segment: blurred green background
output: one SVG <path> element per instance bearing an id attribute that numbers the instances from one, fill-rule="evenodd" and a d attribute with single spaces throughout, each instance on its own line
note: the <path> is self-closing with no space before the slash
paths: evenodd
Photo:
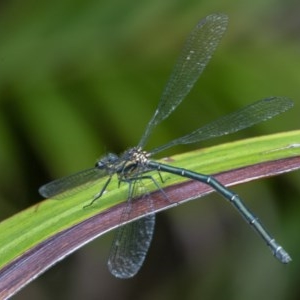
<path id="1" fill-rule="evenodd" d="M 116 0 L 88 1 L 69 0 L 51 1 L 0 1 L 0 212 L 2 220 L 42 199 L 37 192 L 38 187 L 50 180 L 92 166 L 98 158 L 109 151 L 120 152 L 137 143 L 158 102 L 161 93 L 185 38 L 198 20 L 211 13 L 222 12 L 229 15 L 230 23 L 227 32 L 211 62 L 188 98 L 173 115 L 156 130 L 149 144 L 148 149 L 184 134 L 217 117 L 258 99 L 274 95 L 291 97 L 295 102 L 295 109 L 252 129 L 213 142 L 220 142 L 299 128 L 300 72 L 300 2 L 295 0 L 233 1 L 154 0 L 150 1 Z M 124 281 L 113 278 L 105 266 L 113 233 L 108 234 L 81 249 L 47 272 L 16 295 L 14 299 L 244 299 L 299 299 L 300 262 L 299 257 L 300 237 L 298 230 L 300 225 L 299 188 L 300 171 L 278 177 L 250 183 L 234 188 L 258 215 L 290 253 L 294 260 L 289 266 L 281 266 L 271 255 L 267 248 L 228 204 L 219 196 L 214 194 L 199 201 L 194 201 L 158 215 L 156 233 L 146 262 L 140 273 L 133 279 Z M 200 146 L 193 145 L 175 149 L 164 155 L 190 150 Z"/>

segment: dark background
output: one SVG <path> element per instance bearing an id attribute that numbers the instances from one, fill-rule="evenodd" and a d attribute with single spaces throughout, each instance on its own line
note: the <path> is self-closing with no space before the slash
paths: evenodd
<path id="1" fill-rule="evenodd" d="M 295 102 L 295 108 L 279 117 L 231 137 L 221 139 L 215 143 L 299 128 L 300 94 L 300 2 L 295 0 L 243 1 L 221 1 L 165 0 L 144 1 L 124 0 L 80 1 L 57 0 L 49 1 L 0 1 L 0 212 L 2 220 L 41 200 L 37 192 L 38 187 L 50 180 L 92 166 L 97 159 L 108 151 L 119 152 L 137 143 L 158 102 L 161 93 L 185 38 L 198 20 L 213 12 L 223 12 L 229 15 L 230 23 L 227 32 L 211 62 L 188 98 L 173 115 L 156 130 L 149 144 L 148 149 L 184 134 L 217 117 L 258 99 L 274 95 L 291 97 Z M 124 281 L 113 278 L 105 266 L 113 234 L 108 234 L 84 247 L 44 274 L 16 295 L 14 299 L 241 299 L 299 299 L 300 247 L 299 223 L 300 171 L 274 178 L 257 181 L 234 188 L 257 214 L 291 254 L 293 262 L 285 267 L 274 259 L 267 248 L 228 204 L 215 194 L 168 211 L 158 215 L 155 237 L 145 264 L 140 273 L 133 279 Z M 191 144 L 161 155 L 178 153 L 199 147 Z"/>

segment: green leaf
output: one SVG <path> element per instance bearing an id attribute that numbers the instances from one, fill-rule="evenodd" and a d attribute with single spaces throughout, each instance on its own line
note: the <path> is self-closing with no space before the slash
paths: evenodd
<path id="1" fill-rule="evenodd" d="M 102 178 L 95 184 L 80 187 L 77 193 L 68 195 L 62 200 L 47 199 L 19 213 L 0 223 L 0 299 L 11 296 L 51 266 L 88 242 L 120 225 L 121 214 L 125 206 L 128 193 L 128 184 L 122 184 L 119 188 L 116 177 L 110 183 L 105 194 L 91 206 L 84 208 L 105 183 L 108 178 Z M 215 174 L 219 181 L 226 185 L 230 185 L 300 169 L 300 131 L 292 131 L 233 142 L 186 153 L 163 159 L 162 162 L 206 174 Z M 200 197 L 212 191 L 209 186 L 169 174 L 161 174 L 164 180 L 161 184 L 165 192 L 155 191 L 156 187 L 151 180 L 144 180 L 142 188 L 146 189 L 147 193 L 153 192 L 151 196 L 155 212 L 182 202 Z M 151 212 L 148 203 L 141 198 L 132 202 L 133 212 L 128 221 L 139 218 Z M 152 172 L 148 174 L 153 176 L 159 180 L 158 172 Z"/>

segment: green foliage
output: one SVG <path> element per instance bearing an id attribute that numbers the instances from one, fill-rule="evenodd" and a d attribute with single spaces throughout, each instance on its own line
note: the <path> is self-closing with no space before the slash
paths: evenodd
<path id="1" fill-rule="evenodd" d="M 106 214 L 111 214 L 111 226 L 98 231 L 91 236 L 90 233 L 97 224 L 90 221 L 90 230 L 79 230 L 83 221 L 89 221 L 92 217 L 121 202 L 126 202 L 128 185 L 124 184 L 119 189 L 116 178 L 109 186 L 105 194 L 91 206 L 87 206 L 105 183 L 106 177 L 91 185 L 86 185 L 76 188 L 76 193 L 69 191 L 64 193 L 63 201 L 60 195 L 53 199 L 49 199 L 31 207 L 0 223 L 0 264 L 1 268 L 0 275 L 0 294 L 4 299 L 7 295 L 4 291 L 10 290 L 14 294 L 21 280 L 15 278 L 22 278 L 26 284 L 38 275 L 40 271 L 30 272 L 23 267 L 32 255 L 36 255 L 36 259 L 31 264 L 32 269 L 39 268 L 45 270 L 64 257 L 65 253 L 69 254 L 92 239 L 114 228 L 120 224 L 120 215 L 114 214 L 112 209 Z M 169 158 L 170 164 L 198 172 L 212 174 L 227 171 L 231 168 L 235 169 L 266 162 L 272 162 L 276 167 L 276 160 L 296 157 L 300 155 L 300 145 L 296 142 L 300 141 L 300 131 L 290 132 L 235 142 L 191 152 Z M 73 228 L 77 228 L 76 240 L 82 241 L 74 244 L 66 232 L 62 241 L 57 243 L 55 249 L 56 255 L 51 260 L 50 252 L 56 238 L 63 232 Z M 266 171 L 265 175 L 252 175 L 250 171 L 245 181 L 240 178 L 230 182 L 246 181 L 259 177 L 289 171 L 278 168 L 277 172 Z M 164 187 L 187 180 L 186 179 L 168 174 Z M 9 275 L 3 270 L 9 265 L 13 265 L 16 270 L 15 276 Z M 157 188 L 150 180 L 142 185 L 148 192 Z M 183 192 L 178 202 L 185 202 L 194 198 L 189 192 L 185 197 Z M 38 254 L 43 248 L 48 248 L 49 254 L 45 253 L 43 261 Z M 168 207 L 172 200 L 166 201 L 163 208 Z M 104 215 L 99 221 L 105 222 Z M 8 282 L 4 290 L 4 283 Z M 34 263 L 39 262 L 34 268 Z M 296 168 L 300 168 L 300 162 Z M 9 281 L 5 278 L 13 278 Z M 28 250 L 32 254 L 27 254 Z M 144 215 L 140 212 L 139 216 Z M 197 197 L 201 196 L 200 192 Z M 151 204 L 156 207 L 155 203 Z M 147 207 L 147 203 L 143 204 Z M 18 259 L 18 263 L 14 262 Z"/>
<path id="2" fill-rule="evenodd" d="M 291 97 L 295 102 L 295 108 L 291 112 L 238 135 L 234 139 L 299 128 L 299 44 L 297 23 L 299 12 L 298 1 L 228 1 L 222 4 L 218 1 L 134 1 L 130 0 L 106 1 L 14 1 L 0 3 L 0 191 L 1 219 L 5 218 L 40 201 L 37 188 L 49 180 L 92 166 L 98 157 L 109 151 L 119 152 L 136 144 L 156 106 L 161 92 L 185 37 L 199 19 L 211 13 L 220 11 L 229 15 L 230 22 L 228 30 L 209 66 L 188 98 L 174 115 L 155 131 L 148 149 L 182 135 L 217 117 L 258 99 L 274 95 Z M 200 210 L 209 211 L 209 236 L 216 238 L 216 248 L 223 250 L 222 254 L 210 251 L 214 258 L 208 263 L 203 265 L 203 274 L 191 274 L 185 269 L 180 270 L 181 278 L 189 278 L 181 286 L 177 284 L 180 277 L 168 274 L 169 282 L 164 278 L 154 287 L 149 287 L 143 291 L 157 300 L 160 294 L 170 299 L 183 298 L 216 298 L 226 294 L 231 299 L 251 299 L 264 295 L 265 299 L 281 299 L 293 296 L 298 284 L 288 274 L 298 279 L 299 267 L 296 261 L 286 270 L 274 271 L 260 256 L 253 265 L 251 258 L 244 264 L 229 258 L 230 246 L 215 233 L 211 223 L 216 213 L 213 209 L 196 207 L 205 221 L 208 214 L 202 216 Z M 266 217 L 283 229 L 284 237 L 296 252 L 300 243 L 298 235 L 299 221 L 299 172 L 287 177 L 280 177 L 272 187 L 257 183 L 253 189 L 245 188 L 240 193 L 248 199 L 260 198 L 258 211 L 267 211 Z M 189 265 L 196 265 L 200 253 L 191 246 L 195 224 L 201 217 L 197 214 L 191 222 L 193 209 L 187 219 L 193 226 L 185 228 L 185 233 L 178 242 L 184 244 L 184 257 L 190 257 Z M 121 289 L 117 282 L 111 281 L 109 275 L 98 274 L 96 288 L 100 281 L 111 284 L 113 290 Z M 185 217 L 183 208 L 178 215 L 172 215 L 174 228 Z M 253 283 L 258 278 L 255 266 L 260 267 L 260 272 L 265 275 L 258 285 Z M 242 244 L 243 238 L 236 232 L 236 242 Z M 179 153 L 193 148 L 187 147 L 173 150 Z M 71 288 L 76 296 L 77 284 L 72 283 Z M 84 273 L 78 272 L 77 282 L 83 282 L 80 277 Z M 101 256 L 98 246 L 95 260 Z M 220 222 L 226 218 L 224 210 Z M 62 291 L 55 286 L 51 291 Z M 52 298 L 58 299 L 58 294 L 52 294 Z"/>

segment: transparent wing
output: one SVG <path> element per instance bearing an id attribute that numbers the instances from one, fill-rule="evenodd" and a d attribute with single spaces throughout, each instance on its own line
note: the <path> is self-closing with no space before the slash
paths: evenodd
<path id="1" fill-rule="evenodd" d="M 66 196 L 72 195 L 94 184 L 98 179 L 107 175 L 107 171 L 103 169 L 95 168 L 90 168 L 74 174 L 55 180 L 44 185 L 39 188 L 40 195 L 46 198 L 54 197 L 58 199 L 62 199 Z"/>
<path id="2" fill-rule="evenodd" d="M 200 128 L 185 136 L 174 140 L 167 144 L 154 149 L 151 153 L 154 154 L 176 145 L 183 144 L 193 143 L 236 132 L 243 129 L 271 118 L 289 109 L 293 106 L 293 101 L 285 97 L 272 97 L 260 100 L 242 108 L 230 114 L 224 116 Z"/>
<path id="3" fill-rule="evenodd" d="M 143 218 L 123 226 L 117 229 L 115 237 L 110 254 L 108 262 L 108 267 L 111 273 L 116 277 L 123 279 L 133 277 L 140 269 L 144 261 L 152 239 L 155 223 L 155 214 L 151 214 Z"/>
<path id="4" fill-rule="evenodd" d="M 147 128 L 138 145 L 140 147 L 144 146 L 151 132 L 156 125 L 169 116 L 172 112 L 181 102 L 190 91 L 197 80 L 208 63 L 211 57 L 223 35 L 226 29 L 228 21 L 228 16 L 221 14 L 214 14 L 208 16 L 199 22 L 187 39 L 180 55 L 162 95 L 157 108 L 152 118 L 148 124 Z"/>

